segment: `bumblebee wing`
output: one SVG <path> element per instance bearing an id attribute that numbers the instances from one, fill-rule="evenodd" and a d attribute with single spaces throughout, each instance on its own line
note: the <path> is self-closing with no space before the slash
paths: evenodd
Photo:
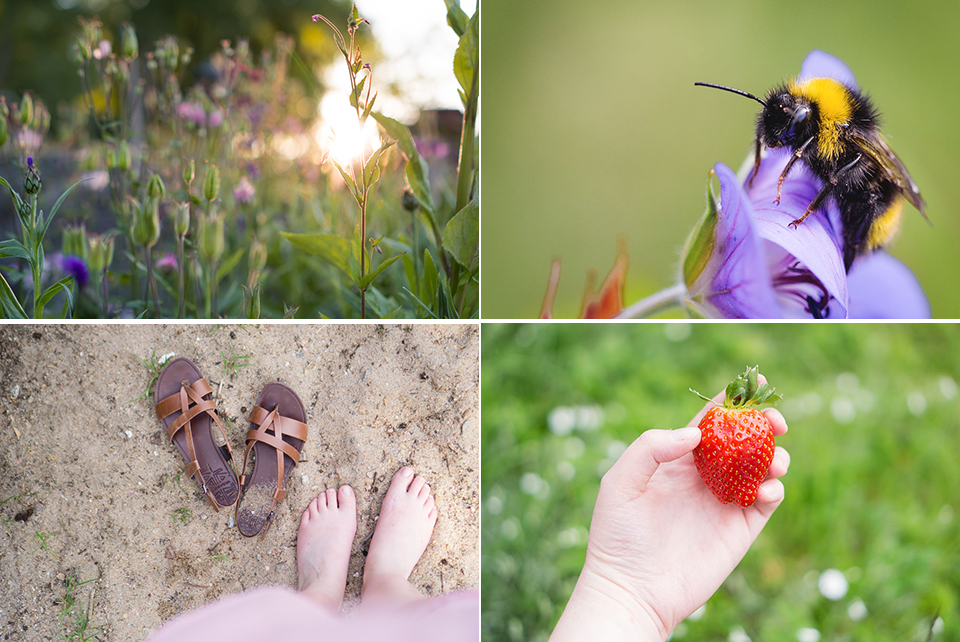
<path id="1" fill-rule="evenodd" d="M 853 133 L 852 138 L 867 155 L 871 157 L 887 176 L 891 180 L 898 186 L 905 197 L 926 218 L 924 211 L 924 201 L 916 184 L 903 164 L 879 133 L 864 136 L 858 133 Z"/>

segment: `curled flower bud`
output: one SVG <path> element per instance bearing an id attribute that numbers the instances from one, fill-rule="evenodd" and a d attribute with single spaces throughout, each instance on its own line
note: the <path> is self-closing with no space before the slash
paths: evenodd
<path id="1" fill-rule="evenodd" d="M 88 239 L 89 245 L 89 257 L 88 264 L 91 271 L 95 274 L 100 274 L 109 268 L 113 260 L 114 246 L 114 237 L 106 237 L 96 234 L 91 234 Z"/>
<path id="2" fill-rule="evenodd" d="M 200 236 L 199 248 L 201 257 L 208 261 L 215 262 L 219 260 L 225 249 L 224 224 L 225 217 L 219 214 L 215 214 L 210 216 L 201 217 Z"/>
<path id="3" fill-rule="evenodd" d="M 128 23 L 121 24 L 121 53 L 124 58 L 131 60 L 137 58 L 139 52 L 138 39 L 133 26 Z"/>
<path id="4" fill-rule="evenodd" d="M 251 289 L 245 285 L 241 285 L 243 292 L 243 308 L 244 314 L 247 319 L 259 319 L 261 311 L 260 297 L 262 290 L 262 285 L 258 282 Z"/>
<path id="5" fill-rule="evenodd" d="M 125 171 L 129 170 L 131 166 L 131 151 L 128 143 L 124 140 L 120 144 L 117 151 L 117 167 L 122 170 Z"/>
<path id="6" fill-rule="evenodd" d="M 35 195 L 41 190 L 42 184 L 39 172 L 33 162 L 33 157 L 28 157 L 27 161 L 28 165 L 24 182 L 24 191 L 29 195 Z"/>
<path id="7" fill-rule="evenodd" d="M 133 239 L 136 244 L 148 247 L 153 247 L 159 239 L 160 229 L 158 203 L 152 199 L 145 208 L 138 201 L 133 201 L 134 216 L 133 217 Z"/>
<path id="8" fill-rule="evenodd" d="M 402 206 L 404 210 L 413 213 L 419 208 L 419 202 L 413 192 L 407 187 L 402 194 Z"/>
<path id="9" fill-rule="evenodd" d="M 182 237 L 186 235 L 189 230 L 190 220 L 190 205 L 188 201 L 187 203 L 178 204 L 175 210 L 175 231 L 178 236 Z"/>
<path id="10" fill-rule="evenodd" d="M 2 113 L 2 110 L 0 110 L 0 148 L 6 143 L 9 138 L 9 127 L 7 121 L 6 115 Z M 5 103 L 1 104 L 4 109 L 6 107 Z"/>
<path id="11" fill-rule="evenodd" d="M 185 184 L 189 187 L 195 177 L 195 163 L 193 159 L 191 159 L 185 164 L 182 175 L 183 180 Z"/>
<path id="12" fill-rule="evenodd" d="M 89 246 L 85 226 L 81 224 L 79 225 L 72 225 L 64 229 L 62 241 L 62 253 L 65 255 L 74 255 L 87 261 L 89 254 Z"/>
<path id="13" fill-rule="evenodd" d="M 204 183 L 204 196 L 209 203 L 213 201 L 218 197 L 220 186 L 220 175 L 218 167 L 214 165 L 210 165 L 207 170 Z"/>
<path id="14" fill-rule="evenodd" d="M 158 175 L 152 172 L 148 180 L 147 191 L 147 195 L 152 199 L 162 200 L 165 196 L 165 187 L 162 178 Z"/>
<path id="15" fill-rule="evenodd" d="M 266 265 L 268 257 L 268 251 L 263 242 L 258 239 L 254 239 L 249 252 L 250 271 L 262 271 Z"/>
<path id="16" fill-rule="evenodd" d="M 20 104 L 20 121 L 23 126 L 29 126 L 33 118 L 34 111 L 33 106 L 33 101 L 30 93 L 25 93 Z"/>

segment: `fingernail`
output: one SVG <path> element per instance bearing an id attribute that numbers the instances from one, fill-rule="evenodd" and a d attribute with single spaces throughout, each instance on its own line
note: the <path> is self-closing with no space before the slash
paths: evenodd
<path id="1" fill-rule="evenodd" d="M 687 428 L 677 429 L 672 431 L 673 439 L 677 441 L 684 441 L 692 439 L 700 434 L 700 429 L 696 427 L 685 427 Z"/>

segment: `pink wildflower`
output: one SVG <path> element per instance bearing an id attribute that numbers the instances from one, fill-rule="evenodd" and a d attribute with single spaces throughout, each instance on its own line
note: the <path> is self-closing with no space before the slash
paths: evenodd
<path id="1" fill-rule="evenodd" d="M 236 186 L 233 191 L 234 198 L 238 203 L 249 204 L 252 200 L 255 194 L 255 188 L 244 175 Z"/>

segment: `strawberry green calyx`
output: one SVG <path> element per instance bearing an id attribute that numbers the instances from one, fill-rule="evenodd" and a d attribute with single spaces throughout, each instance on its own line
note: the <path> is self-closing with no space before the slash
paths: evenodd
<path id="1" fill-rule="evenodd" d="M 730 409 L 741 409 L 768 403 L 772 404 L 782 399 L 781 395 L 775 393 L 775 389 L 766 383 L 759 383 L 759 365 L 747 369 L 726 387 L 725 399 L 722 407 Z M 706 401 L 713 400 L 690 388 L 690 390 Z"/>

